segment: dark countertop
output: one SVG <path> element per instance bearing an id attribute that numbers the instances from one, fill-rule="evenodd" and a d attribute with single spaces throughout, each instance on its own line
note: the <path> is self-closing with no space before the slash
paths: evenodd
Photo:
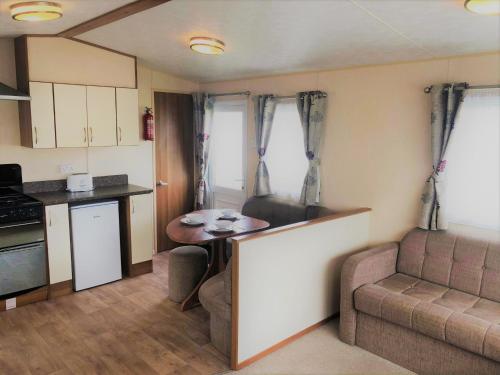
<path id="1" fill-rule="evenodd" d="M 24 193 L 27 195 L 42 202 L 45 205 L 51 205 L 69 203 L 76 203 L 106 199 L 130 196 L 132 195 L 147 194 L 152 192 L 152 189 L 130 184 L 125 184 L 123 185 L 105 186 L 97 187 L 93 190 L 88 192 L 78 192 L 58 191 L 54 191 L 34 193 Z"/>

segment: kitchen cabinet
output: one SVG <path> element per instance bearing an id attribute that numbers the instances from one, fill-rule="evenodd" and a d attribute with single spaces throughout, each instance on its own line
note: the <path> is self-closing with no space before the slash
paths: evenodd
<path id="1" fill-rule="evenodd" d="M 139 144 L 140 137 L 139 130 L 139 120 L 138 97 L 138 89 L 116 88 L 116 99 L 117 121 L 117 137 L 118 145 L 135 145 Z"/>
<path id="2" fill-rule="evenodd" d="M 56 148 L 55 137 L 54 106 L 53 95 L 53 90 L 52 83 L 38 82 L 29 82 L 29 90 L 31 98 L 29 111 L 31 116 L 31 129 L 32 148 Z"/>
<path id="3" fill-rule="evenodd" d="M 45 206 L 46 231 L 46 235 L 48 254 L 50 284 L 54 284 L 65 281 L 72 280 L 72 264 L 71 251 L 70 232 L 68 208 L 67 204 Z"/>
<path id="4" fill-rule="evenodd" d="M 129 258 L 132 265 L 152 260 L 152 256 L 154 247 L 154 235 L 153 212 L 153 193 L 148 194 L 134 195 L 129 197 L 128 207 L 129 223 L 129 229 L 130 233 L 129 238 Z"/>
<path id="5" fill-rule="evenodd" d="M 86 86 L 80 85 L 58 84 L 54 84 L 55 121 L 56 125 L 56 139 L 57 147 L 88 147 L 88 141 L 86 91 Z"/>
<path id="6" fill-rule="evenodd" d="M 115 104 L 115 88 L 111 87 L 107 87 L 87 86 L 87 121 L 89 142 L 89 146 L 112 146 L 117 145 L 116 105 Z"/>

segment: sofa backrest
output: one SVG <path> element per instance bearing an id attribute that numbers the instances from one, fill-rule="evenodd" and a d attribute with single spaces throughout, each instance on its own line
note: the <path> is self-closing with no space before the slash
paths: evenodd
<path id="1" fill-rule="evenodd" d="M 297 202 L 290 201 L 273 195 L 259 197 L 250 197 L 245 203 L 242 209 L 242 214 L 248 216 L 264 220 L 270 223 L 270 228 L 273 228 L 312 219 L 332 213 L 332 211 L 324 207 L 318 206 L 306 206 Z"/>
<path id="2" fill-rule="evenodd" d="M 492 300 L 500 302 L 500 243 L 477 239 L 470 237 L 455 234 L 445 231 L 428 231 L 420 229 L 413 229 L 401 240 L 397 263 L 397 271 L 409 275 Z"/>

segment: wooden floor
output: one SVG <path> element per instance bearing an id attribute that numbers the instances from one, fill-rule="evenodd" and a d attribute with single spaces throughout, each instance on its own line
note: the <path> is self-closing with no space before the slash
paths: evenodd
<path id="1" fill-rule="evenodd" d="M 214 374 L 228 370 L 227 360 L 214 349 L 209 340 L 209 316 L 201 307 L 182 313 L 177 305 L 168 300 L 167 276 L 168 254 L 162 253 L 154 258 L 154 273 L 124 280 L 78 293 L 0 313 L 0 375 L 37 374 L 62 374 Z"/>

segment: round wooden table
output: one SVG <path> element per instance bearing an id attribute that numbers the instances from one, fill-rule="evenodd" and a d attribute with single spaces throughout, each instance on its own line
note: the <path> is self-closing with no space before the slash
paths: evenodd
<path id="1" fill-rule="evenodd" d="M 216 221 L 220 219 L 221 215 L 220 210 L 214 209 L 193 211 L 192 213 L 201 214 L 204 218 L 204 224 L 199 226 L 191 226 L 181 223 L 181 220 L 185 216 L 183 215 L 173 220 L 167 225 L 166 232 L 168 236 L 171 240 L 182 244 L 203 245 L 210 245 L 211 254 L 207 271 L 195 288 L 185 300 L 181 303 L 181 310 L 184 311 L 193 307 L 199 304 L 198 295 L 198 291 L 202 284 L 209 278 L 224 270 L 225 266 L 224 257 L 226 246 L 226 239 L 232 237 L 268 228 L 270 224 L 266 221 L 242 215 L 239 215 L 237 220 L 234 220 L 234 230 L 226 233 L 219 233 L 209 232 L 207 228 L 214 225 Z"/>

